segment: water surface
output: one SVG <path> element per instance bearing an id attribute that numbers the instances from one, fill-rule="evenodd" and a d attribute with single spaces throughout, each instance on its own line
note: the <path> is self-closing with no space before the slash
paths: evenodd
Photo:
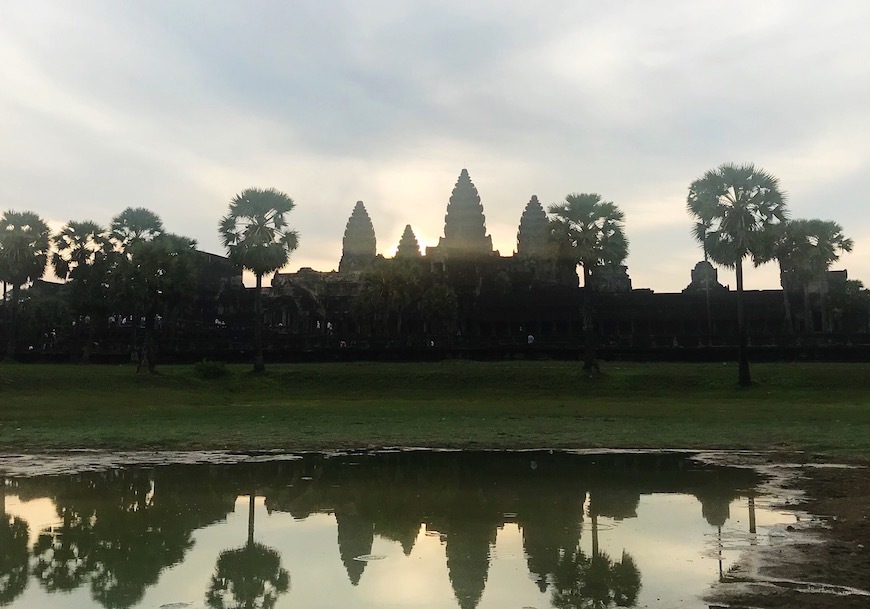
<path id="1" fill-rule="evenodd" d="M 795 518 L 769 508 L 771 498 L 757 495 L 758 477 L 752 470 L 710 466 L 676 454 L 578 454 L 539 452 L 411 452 L 338 455 L 308 455 L 258 463 L 134 466 L 72 474 L 5 478 L 0 516 L 0 606 L 31 609 L 73 607 L 194 609 L 231 607 L 358 608 L 409 607 L 432 608 L 706 607 L 700 599 L 749 545 L 767 543 L 772 531 Z"/>

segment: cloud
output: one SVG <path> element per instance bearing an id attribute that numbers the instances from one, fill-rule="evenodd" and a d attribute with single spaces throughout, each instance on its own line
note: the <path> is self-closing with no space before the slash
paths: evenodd
<path id="1" fill-rule="evenodd" d="M 200 1 L 123 3 L 38 1 L 0 4 L 0 165 L 0 194 L 6 207 L 31 209 L 56 221 L 91 218 L 104 223 L 128 205 L 147 206 L 160 214 L 169 229 L 195 237 L 203 248 L 220 252 L 216 226 L 232 195 L 249 186 L 278 187 L 298 202 L 291 219 L 303 238 L 292 264 L 327 269 L 337 266 L 345 223 L 356 200 L 366 202 L 383 253 L 394 248 L 405 224 L 411 223 L 421 243 L 437 243 L 449 195 L 460 169 L 467 166 L 482 195 L 489 230 L 502 254 L 513 252 L 519 215 L 532 193 L 548 205 L 571 192 L 599 192 L 625 209 L 632 250 L 628 263 L 636 286 L 681 290 L 697 256 L 683 202 L 688 184 L 709 168 L 728 161 L 754 161 L 780 177 L 796 216 L 834 218 L 856 237 L 870 230 L 864 207 L 869 161 L 862 135 L 870 130 L 869 40 L 863 32 L 870 10 L 863 2 L 838 0 L 820 7 L 812 1 L 658 2 L 590 3 L 562 0 L 534 6 L 525 2 L 318 2 L 311 0 L 234 5 Z M 852 254 L 852 276 L 870 275 L 868 259 Z"/>

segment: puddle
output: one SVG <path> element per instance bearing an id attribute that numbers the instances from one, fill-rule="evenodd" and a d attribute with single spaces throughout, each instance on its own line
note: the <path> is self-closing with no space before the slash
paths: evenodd
<path id="1" fill-rule="evenodd" d="M 64 607 L 148 608 L 263 607 L 425 607 L 430 608 L 709 607 L 702 599 L 714 586 L 744 578 L 753 584 L 790 585 L 785 581 L 758 582 L 746 567 L 747 550 L 785 545 L 809 523 L 805 515 L 782 511 L 782 478 L 794 473 L 757 462 L 754 467 L 732 467 L 716 453 L 692 456 L 674 452 L 466 452 L 413 450 L 366 453 L 232 455 L 225 453 L 73 453 L 0 457 L 0 475 L 5 476 L 0 517 L 0 606 L 33 609 Z"/>

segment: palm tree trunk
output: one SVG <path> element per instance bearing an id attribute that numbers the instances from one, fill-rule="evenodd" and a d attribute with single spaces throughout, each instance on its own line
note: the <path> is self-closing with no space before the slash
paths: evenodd
<path id="1" fill-rule="evenodd" d="M 252 491 L 249 497 L 248 529 L 248 533 L 247 544 L 248 546 L 253 545 L 254 541 L 254 517 L 255 513 L 254 494 Z"/>
<path id="2" fill-rule="evenodd" d="M 808 285 L 804 282 L 803 290 L 804 308 L 804 312 L 805 334 L 811 334 L 814 330 L 813 315 L 812 315 Z"/>
<path id="3" fill-rule="evenodd" d="M 598 557 L 600 553 L 599 547 L 598 530 L 598 525 L 597 514 L 593 513 L 591 516 L 592 524 L 592 550 L 593 558 Z"/>
<path id="4" fill-rule="evenodd" d="M 583 321 L 584 343 L 584 364 L 583 369 L 589 374 L 600 371 L 596 356 L 595 343 L 593 314 L 594 310 L 593 295 L 593 289 L 591 285 L 591 268 L 587 270 L 587 265 L 583 264 L 584 284 Z"/>
<path id="5" fill-rule="evenodd" d="M 256 274 L 256 280 L 255 303 L 255 351 L 254 372 L 264 372 L 265 368 L 263 350 L 263 320 L 261 291 L 262 283 L 262 274 Z"/>
<path id="6" fill-rule="evenodd" d="M 756 525 L 756 519 L 755 498 L 751 496 L 748 498 L 749 520 L 749 532 L 752 534 L 756 534 L 757 530 Z"/>
<path id="7" fill-rule="evenodd" d="M 738 331 L 739 350 L 738 375 L 738 384 L 745 387 L 751 385 L 751 378 L 748 357 L 748 341 L 743 298 L 743 276 L 742 259 L 738 259 L 736 265 L 737 301 Z"/>
<path id="8" fill-rule="evenodd" d="M 821 316 L 822 332 L 827 334 L 831 332 L 827 303 L 827 286 L 823 283 L 820 289 L 819 295 L 819 299 Z"/>
<path id="9" fill-rule="evenodd" d="M 710 292 L 709 279 L 705 279 L 705 298 L 707 322 L 707 333 L 708 331 L 707 342 L 708 346 L 712 347 L 713 333 L 712 316 L 710 300 Z"/>
<path id="10" fill-rule="evenodd" d="M 155 324 L 156 304 L 152 304 L 145 316 L 145 324 L 143 341 L 143 345 L 140 354 L 139 368 L 146 370 L 150 373 L 154 373 L 156 364 L 156 331 Z"/>
<path id="11" fill-rule="evenodd" d="M 9 304 L 9 311 L 7 329 L 7 346 L 4 360 L 11 361 L 15 358 L 17 332 L 17 326 L 19 290 L 19 286 L 13 283 L 12 285 L 11 300 Z"/>
<path id="12" fill-rule="evenodd" d="M 785 280 L 781 282 L 783 293 L 783 300 L 785 316 L 786 333 L 790 335 L 793 334 L 794 330 L 790 300 Z"/>

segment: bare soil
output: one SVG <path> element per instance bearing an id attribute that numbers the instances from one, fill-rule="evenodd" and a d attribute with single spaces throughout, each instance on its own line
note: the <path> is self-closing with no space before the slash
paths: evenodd
<path id="1" fill-rule="evenodd" d="M 855 463 L 850 467 L 835 467 L 809 462 L 798 465 L 797 474 L 786 483 L 793 489 L 801 492 L 800 499 L 786 507 L 813 515 L 805 525 L 788 528 L 793 535 L 788 545 L 760 550 L 755 557 L 745 557 L 743 566 L 727 576 L 725 580 L 707 600 L 712 607 L 775 609 L 784 608 L 833 609 L 870 609 L 870 470 L 865 463 Z"/>

